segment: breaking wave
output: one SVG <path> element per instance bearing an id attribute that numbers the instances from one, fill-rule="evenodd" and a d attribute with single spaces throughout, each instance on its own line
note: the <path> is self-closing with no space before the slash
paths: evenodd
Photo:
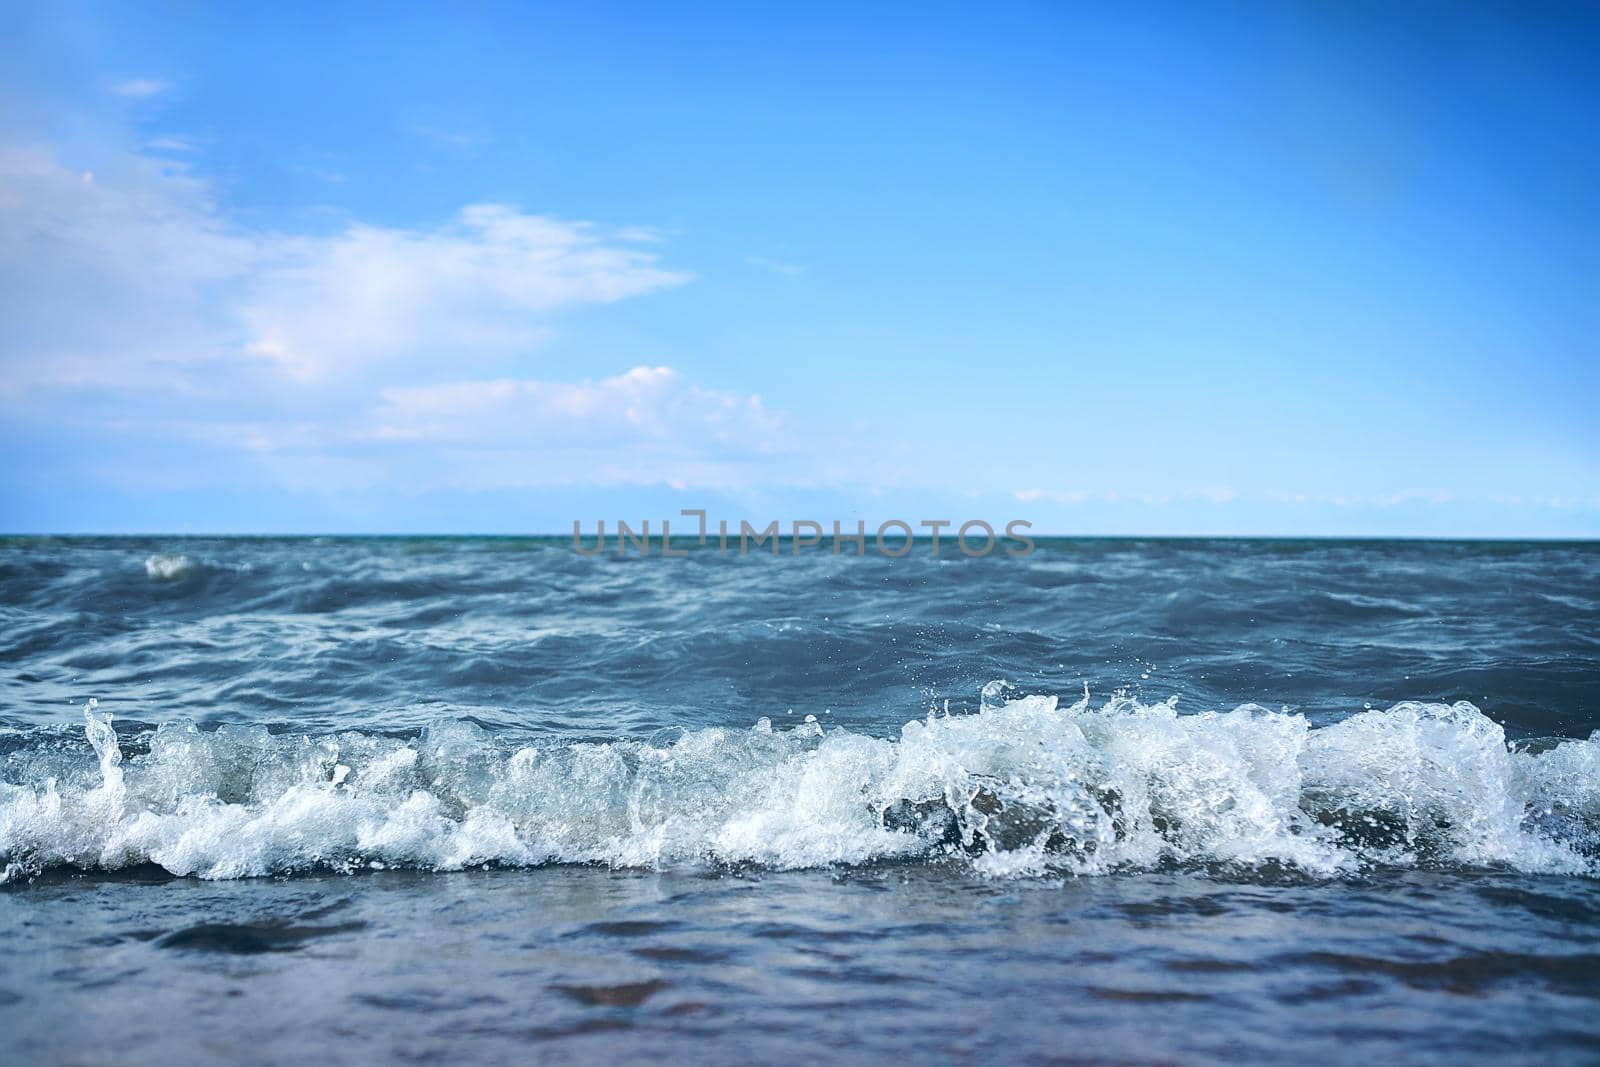
<path id="1" fill-rule="evenodd" d="M 1145 705 L 1121 694 L 1095 707 L 1087 696 L 1068 707 L 1046 695 L 1013 699 L 992 683 L 979 713 L 909 722 L 892 741 L 806 723 L 793 728 L 669 730 L 648 741 L 527 743 L 460 721 L 439 722 L 410 740 L 354 731 L 318 737 L 270 734 L 264 727 L 224 726 L 211 732 L 174 722 L 129 738 L 125 755 L 108 715 L 86 706 L 86 742 L 39 731 L 9 738 L 0 777 L 0 882 L 58 867 L 111 870 L 149 863 L 178 875 L 213 879 L 386 867 L 433 869 L 570 863 L 641 867 L 750 864 L 789 869 L 889 861 L 967 865 L 988 875 L 1092 874 L 1176 864 L 1287 868 L 1324 878 L 1382 866 L 1498 866 L 1530 872 L 1600 873 L 1600 734 L 1546 746 L 1509 747 L 1502 728 L 1470 704 L 1401 704 L 1316 728 L 1303 716 L 1247 704 L 1229 712 L 1179 715 L 1172 701 Z"/>
<path id="2" fill-rule="evenodd" d="M 144 562 L 146 574 L 151 580 L 160 582 L 175 581 L 188 575 L 194 570 L 194 564 L 187 555 L 151 554 Z"/>

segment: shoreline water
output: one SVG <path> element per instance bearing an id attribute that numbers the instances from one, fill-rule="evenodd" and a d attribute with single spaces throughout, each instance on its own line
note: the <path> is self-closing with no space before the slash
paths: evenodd
<path id="1" fill-rule="evenodd" d="M 78 877 L 0 892 L 0 1016 L 19 1061 L 163 1063 L 198 1049 L 245 1064 L 309 1057 L 331 1064 L 393 1060 L 595 1062 L 642 1056 L 713 1063 L 831 1058 L 860 1063 L 894 1054 L 947 1062 L 997 1055 L 1016 1061 L 1217 1063 L 1280 1058 L 1286 1048 L 1318 1062 L 1473 1060 L 1585 1062 L 1595 1050 L 1600 883 L 1586 879 L 1415 871 L 1373 875 L 1340 887 L 1240 881 L 1188 871 L 1010 883 L 893 866 L 853 872 L 641 873 L 583 867 L 435 875 L 404 872 L 231 882 L 127 882 Z"/>

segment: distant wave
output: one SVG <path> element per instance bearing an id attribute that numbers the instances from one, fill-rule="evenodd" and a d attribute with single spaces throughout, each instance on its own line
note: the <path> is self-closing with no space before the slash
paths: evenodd
<path id="1" fill-rule="evenodd" d="M 1600 734 L 1534 751 L 1509 748 L 1501 728 L 1470 704 L 1401 704 L 1314 729 L 1304 717 L 1248 705 L 1223 713 L 1179 715 L 1170 702 L 1147 705 L 1119 695 L 1098 707 L 1037 696 L 1005 701 L 991 685 L 980 713 L 909 722 L 894 741 L 806 723 L 795 728 L 673 730 L 650 742 L 518 744 L 462 721 L 439 722 L 412 740 L 356 732 L 314 737 L 228 725 L 209 733 L 180 722 L 147 731 L 125 759 L 108 715 L 85 708 L 87 741 L 64 746 L 59 733 L 9 740 L 0 787 L 0 864 L 8 881 L 56 867 L 112 870 L 151 862 L 175 874 L 220 879 L 309 871 L 396 867 L 448 870 L 484 865 L 602 864 L 643 868 L 727 864 L 795 868 L 888 861 L 962 864 L 994 876 L 1105 872 L 1192 863 L 1292 868 L 1313 876 L 1337 876 L 1376 866 L 1459 865 L 1595 875 L 1600 854 Z"/>

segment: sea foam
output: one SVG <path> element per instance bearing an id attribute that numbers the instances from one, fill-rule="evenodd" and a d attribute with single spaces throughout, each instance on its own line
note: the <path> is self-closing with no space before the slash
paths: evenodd
<path id="1" fill-rule="evenodd" d="M 125 759 L 108 714 L 85 708 L 87 745 L 25 744 L 8 753 L 0 783 L 0 863 L 7 881 L 56 867 L 113 870 L 151 862 L 174 874 L 214 879 L 393 866 L 428 869 L 580 863 L 649 868 L 742 864 L 784 869 L 890 861 L 963 865 L 994 876 L 1089 874 L 1181 864 L 1287 868 L 1323 878 L 1380 866 L 1455 865 L 1595 875 L 1600 846 L 1600 734 L 1535 751 L 1511 748 L 1501 727 L 1470 704 L 1403 703 L 1314 729 L 1304 716 L 1248 705 L 1230 711 L 1179 715 L 1173 702 L 1142 704 L 1127 696 L 1062 706 L 1054 696 L 1020 697 L 991 684 L 979 713 L 910 721 L 893 741 L 807 723 L 779 730 L 764 718 L 749 729 L 708 728 L 607 743 L 520 743 L 461 721 L 441 721 L 410 740 L 353 731 L 329 736 L 272 735 L 263 727 L 166 724 L 135 739 Z"/>
<path id="2" fill-rule="evenodd" d="M 188 575 L 193 569 L 193 563 L 187 555 L 152 554 L 144 560 L 144 565 L 147 576 L 154 581 L 175 581 Z"/>

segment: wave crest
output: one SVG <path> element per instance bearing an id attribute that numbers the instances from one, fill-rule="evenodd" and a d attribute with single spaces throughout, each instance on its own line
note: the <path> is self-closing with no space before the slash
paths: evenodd
<path id="1" fill-rule="evenodd" d="M 176 581 L 189 575 L 194 569 L 194 564 L 187 555 L 152 554 L 144 560 L 144 565 L 147 576 L 153 581 L 162 582 Z"/>
<path id="2" fill-rule="evenodd" d="M 1314 876 L 1336 876 L 1374 866 L 1448 864 L 1595 875 L 1600 849 L 1600 733 L 1535 752 L 1508 747 L 1502 728 L 1470 704 L 1404 703 L 1315 729 L 1303 716 L 1248 705 L 1226 712 L 1179 716 L 1173 702 L 1145 705 L 1123 695 L 1093 707 L 1087 695 L 1067 708 L 1046 695 L 1004 700 L 991 684 L 980 712 L 906 723 L 896 741 L 806 723 L 781 731 L 764 718 L 751 728 L 670 731 L 653 742 L 519 744 L 463 721 L 439 722 L 411 740 L 354 732 L 321 737 L 272 735 L 263 727 L 164 725 L 142 736 L 146 750 L 124 759 L 108 715 L 85 708 L 88 747 L 26 746 L 10 753 L 0 788 L 0 882 L 56 867 L 115 869 L 152 862 L 177 875 L 223 878 L 399 866 L 443 870 L 490 864 L 596 863 L 632 867 L 743 864 L 798 868 L 892 860 L 962 864 L 991 875 L 1086 874 L 1187 863 L 1290 867 Z"/>

